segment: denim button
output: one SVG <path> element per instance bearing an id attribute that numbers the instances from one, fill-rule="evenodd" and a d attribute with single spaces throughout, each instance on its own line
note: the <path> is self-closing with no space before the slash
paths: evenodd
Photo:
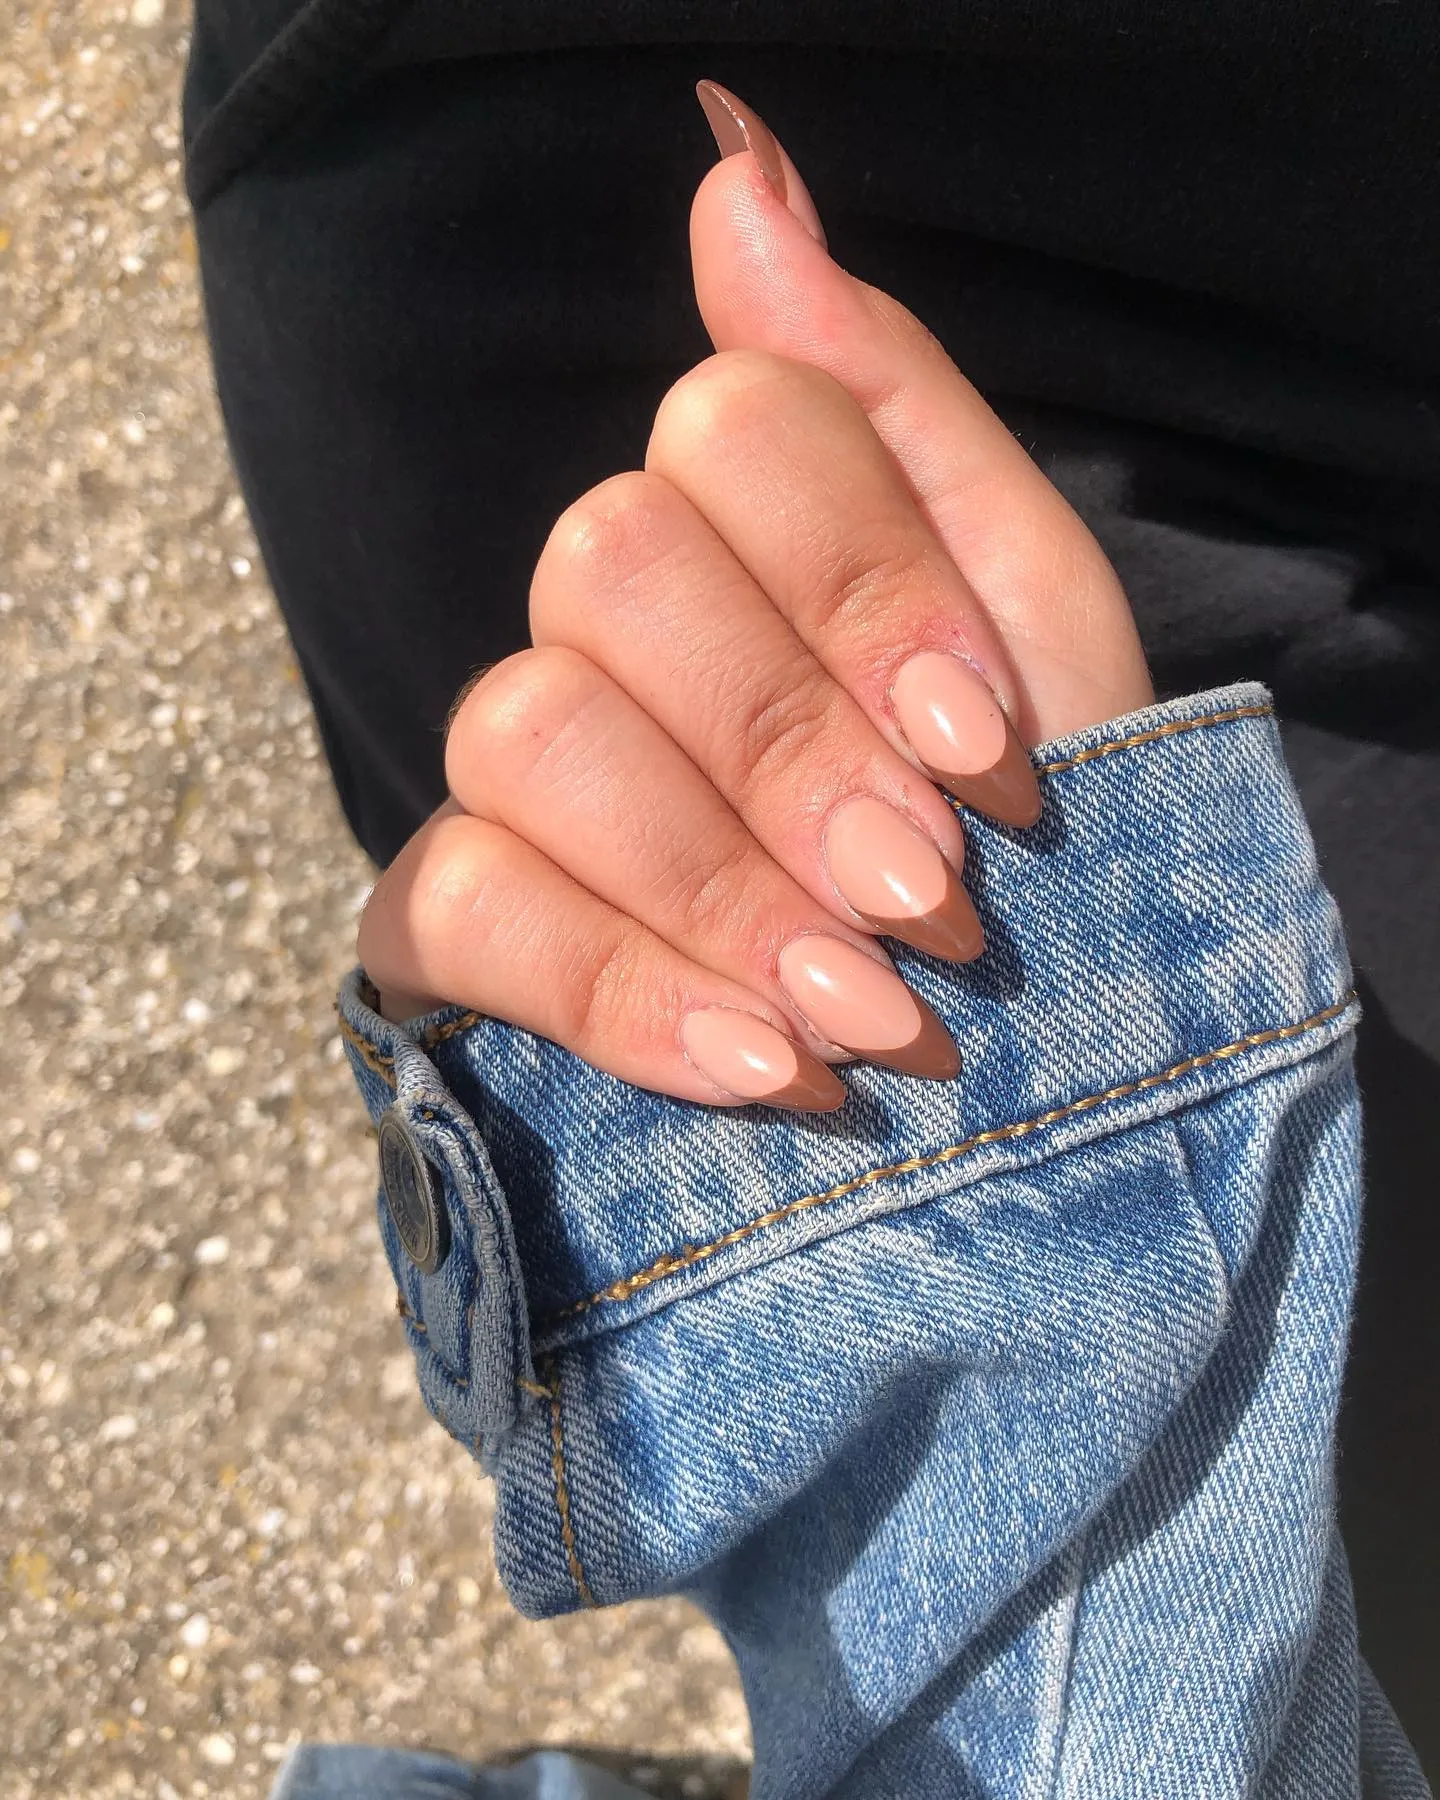
<path id="1" fill-rule="evenodd" d="M 379 1122 L 379 1150 L 382 1182 L 387 1206 L 407 1255 L 423 1274 L 434 1274 L 442 1264 L 449 1250 L 448 1220 L 440 1178 L 419 1147 L 399 1107 L 391 1107 Z"/>

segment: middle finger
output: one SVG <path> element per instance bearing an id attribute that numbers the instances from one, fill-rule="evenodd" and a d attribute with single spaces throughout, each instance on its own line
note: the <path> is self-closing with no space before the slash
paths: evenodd
<path id="1" fill-rule="evenodd" d="M 1009 655 L 992 621 L 918 507 L 900 468 L 851 394 L 819 369 L 765 352 L 733 350 L 715 354 L 679 380 L 660 403 L 645 466 L 673 483 L 695 504 L 833 678 L 857 700 L 878 731 L 931 772 L 960 800 L 1011 825 L 1034 824 L 1042 808 L 1033 766 L 995 695 L 1018 690 Z"/>
<path id="2" fill-rule="evenodd" d="M 612 677 L 696 764 L 776 862 L 836 915 L 949 960 L 970 960 L 984 947 L 979 921 L 957 876 L 963 860 L 963 833 L 938 791 L 883 739 L 854 702 L 819 664 L 699 513 L 671 484 L 653 475 L 627 474 L 603 483 L 562 515 L 539 560 L 530 599 L 535 644 L 576 650 Z"/>

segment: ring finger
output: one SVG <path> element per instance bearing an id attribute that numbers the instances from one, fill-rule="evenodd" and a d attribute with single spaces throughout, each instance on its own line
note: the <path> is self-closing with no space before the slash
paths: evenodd
<path id="1" fill-rule="evenodd" d="M 602 903 L 512 831 L 446 806 L 413 836 L 375 887 L 360 922 L 359 953 L 389 1018 L 400 1019 L 448 1000 L 541 1034 L 622 1080 L 685 1099 L 732 1106 L 754 1101 L 781 1108 L 830 1111 L 844 1103 L 844 1085 L 791 1038 L 783 1015 L 745 989 L 698 966 L 621 912 Z"/>
<path id="2" fill-rule="evenodd" d="M 511 658 L 484 677 L 459 707 L 447 744 L 447 776 L 454 798 L 471 814 L 503 824 L 594 895 L 646 927 L 686 956 L 782 1007 L 811 1032 L 817 1048 L 841 1048 L 906 1072 L 943 1079 L 958 1072 L 958 1054 L 935 1015 L 905 986 L 873 941 L 829 916 L 764 851 L 708 781 L 637 702 L 575 650 L 537 649 Z"/>

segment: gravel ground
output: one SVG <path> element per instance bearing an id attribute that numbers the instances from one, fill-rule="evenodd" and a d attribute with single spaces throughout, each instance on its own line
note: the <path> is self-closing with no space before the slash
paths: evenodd
<path id="1" fill-rule="evenodd" d="M 537 1742 L 609 1747 L 659 1791 L 694 1797 L 741 1791 L 747 1729 L 732 1669 L 717 1636 L 681 1604 L 654 1604 L 537 1627 L 511 1614 L 491 1565 L 489 1493 L 474 1464 L 428 1421 L 416 1396 L 372 1219 L 374 1148 L 334 1037 L 331 997 L 371 872 L 341 826 L 301 688 L 227 467 L 205 361 L 175 118 L 186 23 L 175 0 L 78 1 L 12 14 L 0 56 L 0 635 L 0 993 L 9 1071 L 0 1120 L 0 1796 L 264 1795 L 287 1745 L 302 1736 L 437 1746 L 484 1758 Z"/>

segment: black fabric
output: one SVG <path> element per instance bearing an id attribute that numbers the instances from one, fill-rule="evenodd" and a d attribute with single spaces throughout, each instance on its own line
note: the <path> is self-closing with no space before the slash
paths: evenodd
<path id="1" fill-rule="evenodd" d="M 353 828 L 383 863 L 442 795 L 443 721 L 465 675 L 524 643 L 528 575 L 554 515 L 591 482 L 640 461 L 653 408 L 669 382 L 708 348 L 689 292 L 686 223 L 691 192 L 714 152 L 691 90 L 701 74 L 730 84 L 770 119 L 808 179 L 840 261 L 901 297 L 929 323 L 1084 513 L 1126 580 L 1162 692 L 1257 675 L 1277 689 L 1296 770 L 1367 988 L 1360 1060 L 1370 1114 L 1369 1221 L 1342 1459 L 1345 1516 L 1366 1650 L 1430 1765 L 1440 1767 L 1440 1570 L 1436 1191 L 1440 1149 L 1440 109 L 1433 104 L 1440 14 L 1417 1 L 1216 0 L 1204 7 L 1150 0 L 856 0 L 823 9 L 794 0 L 472 5 L 471 0 L 198 0 L 185 129 L 218 385 L 239 471 Z"/>

